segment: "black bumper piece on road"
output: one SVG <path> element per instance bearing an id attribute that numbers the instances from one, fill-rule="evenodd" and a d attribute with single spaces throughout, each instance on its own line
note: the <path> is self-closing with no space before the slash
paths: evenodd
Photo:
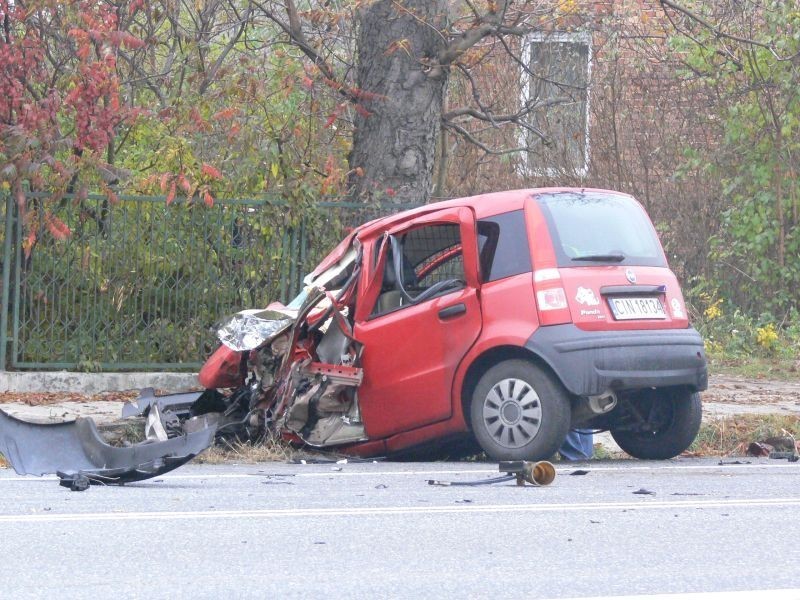
<path id="1" fill-rule="evenodd" d="M 703 340 L 694 328 L 671 330 L 583 331 L 573 324 L 540 327 L 526 343 L 526 347 L 541 357 L 553 370 L 572 394 L 583 396 L 600 394 L 610 389 L 615 391 L 651 387 L 687 386 L 696 391 L 706 390 L 708 383 L 707 368 Z"/>
<path id="2" fill-rule="evenodd" d="M 76 483 L 79 475 L 90 483 L 121 484 L 142 480 L 157 476 L 179 467 L 210 446 L 214 439 L 216 425 L 212 424 L 196 431 L 162 441 L 147 441 L 127 447 L 113 447 L 101 437 L 92 418 L 79 418 L 75 421 L 49 424 L 32 423 L 18 419 L 0 410 L 0 452 L 19 475 L 42 475 L 57 472 L 61 478 Z"/>

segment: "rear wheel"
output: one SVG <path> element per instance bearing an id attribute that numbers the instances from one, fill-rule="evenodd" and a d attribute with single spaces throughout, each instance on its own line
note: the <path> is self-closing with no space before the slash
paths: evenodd
<path id="1" fill-rule="evenodd" d="M 627 453 L 636 458 L 658 460 L 671 458 L 680 454 L 692 444 L 699 430 L 702 416 L 701 400 L 699 394 L 683 388 L 668 388 L 649 391 L 637 398 L 629 400 L 629 415 L 635 415 L 635 420 L 627 419 L 624 427 L 611 427 L 610 433 L 619 446 Z"/>
<path id="2" fill-rule="evenodd" d="M 566 392 L 552 376 L 528 361 L 516 359 L 502 362 L 492 367 L 482 376 L 473 392 L 470 412 L 473 431 L 477 440 L 486 453 L 495 460 L 543 460 L 552 456 L 558 449 L 568 432 L 570 421 L 570 403 Z"/>

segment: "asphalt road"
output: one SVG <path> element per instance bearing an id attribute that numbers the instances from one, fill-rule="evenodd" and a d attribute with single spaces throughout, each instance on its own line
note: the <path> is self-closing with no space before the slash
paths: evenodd
<path id="1" fill-rule="evenodd" d="M 504 483 L 478 487 L 428 486 L 427 479 L 466 481 L 496 476 L 496 465 L 455 463 L 271 464 L 231 466 L 190 465 L 162 478 L 123 487 L 93 487 L 79 494 L 60 487 L 54 478 L 19 477 L 9 470 L 0 471 L 0 525 L 4 550 L 0 571 L 0 596 L 10 598 L 139 598 L 560 598 L 695 593 L 739 591 L 735 598 L 800 598 L 800 539 L 800 463 L 749 458 L 750 464 L 717 464 L 719 460 L 619 461 L 561 465 L 551 487 L 520 487 Z M 578 467 L 589 471 L 584 475 L 571 475 Z"/>

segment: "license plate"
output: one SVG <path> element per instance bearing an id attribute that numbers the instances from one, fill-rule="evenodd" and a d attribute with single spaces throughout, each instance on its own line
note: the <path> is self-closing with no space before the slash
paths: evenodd
<path id="1" fill-rule="evenodd" d="M 664 308 L 661 302 L 658 298 L 650 297 L 624 297 L 622 298 L 610 298 L 609 303 L 616 320 L 649 319 L 666 319 L 666 314 Z"/>

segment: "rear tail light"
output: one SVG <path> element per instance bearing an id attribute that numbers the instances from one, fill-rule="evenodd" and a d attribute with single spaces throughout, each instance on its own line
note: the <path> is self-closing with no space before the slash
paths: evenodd
<path id="1" fill-rule="evenodd" d="M 562 324 L 571 322 L 571 317 L 565 291 L 562 285 L 561 277 L 558 269 L 550 268 L 535 271 L 533 278 L 540 321 L 541 325 L 549 325 Z"/>
<path id="2" fill-rule="evenodd" d="M 560 287 L 551 289 L 537 291 L 537 301 L 539 309 L 542 311 L 558 310 L 567 308 L 567 302 L 565 293 L 563 288 Z"/>

